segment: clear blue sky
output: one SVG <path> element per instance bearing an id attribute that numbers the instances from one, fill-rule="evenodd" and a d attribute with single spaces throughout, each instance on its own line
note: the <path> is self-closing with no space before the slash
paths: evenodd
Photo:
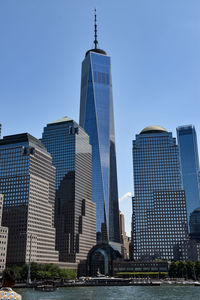
<path id="1" fill-rule="evenodd" d="M 152 124 L 159 124 L 175 134 L 176 126 L 187 124 L 194 124 L 200 141 L 200 0 L 94 0 L 0 0 L 0 121 L 3 126 L 3 135 L 9 135 L 17 133 L 28 132 L 40 139 L 44 126 L 48 123 L 66 115 L 78 121 L 79 117 L 80 87 L 81 63 L 87 50 L 92 47 L 93 39 L 93 10 L 96 5 L 97 11 L 99 44 L 112 58 L 113 91 L 118 172 L 119 198 L 128 192 L 133 192 L 132 155 L 132 139 L 146 126 Z M 131 199 L 127 198 L 120 202 L 121 209 L 125 214 L 127 226 L 127 232 L 130 233 Z"/>

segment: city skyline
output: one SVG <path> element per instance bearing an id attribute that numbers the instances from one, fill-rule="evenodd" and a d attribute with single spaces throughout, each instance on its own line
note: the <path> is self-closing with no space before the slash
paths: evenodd
<path id="1" fill-rule="evenodd" d="M 199 18 L 200 4 L 197 0 L 190 3 L 186 1 L 169 1 L 165 4 L 158 1 L 151 1 L 135 2 L 128 0 L 125 5 L 115 1 L 96 1 L 98 18 L 100 46 L 112 57 L 112 69 L 114 100 L 116 143 L 118 174 L 119 199 L 125 194 L 133 191 L 132 178 L 131 140 L 136 132 L 150 124 L 158 124 L 167 128 L 174 133 L 177 126 L 190 124 L 194 124 L 199 137 L 200 123 L 198 114 L 199 102 L 199 89 L 200 67 L 199 50 L 200 46 L 199 35 Z M 78 122 L 80 91 L 80 63 L 85 52 L 92 44 L 93 28 L 93 8 L 94 4 L 89 1 L 71 4 L 62 1 L 58 4 L 54 1 L 33 2 L 20 0 L 10 7 L 7 1 L 1 1 L 0 20 L 0 28 L 3 46 L 0 50 L 1 63 L 0 80 L 0 98 L 3 104 L 0 117 L 2 125 L 2 136 L 23 132 L 29 132 L 39 138 L 45 124 L 61 117 L 68 115 Z M 126 198 L 120 204 L 120 208 L 125 215 L 126 221 L 131 205 L 131 198 Z M 110 17 L 112 13 L 112 23 Z"/>

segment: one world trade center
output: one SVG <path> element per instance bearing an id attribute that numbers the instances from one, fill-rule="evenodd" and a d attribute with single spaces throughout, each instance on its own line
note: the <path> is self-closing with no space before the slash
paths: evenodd
<path id="1" fill-rule="evenodd" d="M 111 58 L 107 55 L 105 51 L 98 48 L 96 17 L 96 11 L 95 13 L 95 32 L 94 49 L 88 50 L 82 63 L 81 87 L 80 110 L 80 124 L 88 134 L 90 138 L 90 142 L 92 146 L 92 198 L 96 205 L 96 216 L 97 238 L 97 242 L 120 243 L 119 216 L 118 193 L 115 142 L 113 105 L 112 88 L 111 65 Z"/>

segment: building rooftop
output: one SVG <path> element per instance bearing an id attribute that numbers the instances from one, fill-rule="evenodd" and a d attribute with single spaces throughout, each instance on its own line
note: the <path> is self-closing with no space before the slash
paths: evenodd
<path id="1" fill-rule="evenodd" d="M 64 116 L 64 117 L 57 120 L 53 122 L 47 124 L 47 126 L 56 125 L 62 123 L 64 123 L 73 122 L 75 126 L 76 126 L 83 129 L 84 133 L 85 131 L 77 122 L 70 118 L 66 116 Z"/>
<path id="2" fill-rule="evenodd" d="M 148 126 L 143 129 L 140 133 L 140 134 L 144 134 L 157 133 L 166 132 L 168 131 L 164 128 L 160 126 L 156 125 L 150 125 L 152 126 Z"/>
<path id="3" fill-rule="evenodd" d="M 24 133 L 20 134 L 12 135 L 8 136 L 4 136 L 3 139 L 0 140 L 0 146 L 3 145 L 14 144 L 16 143 L 31 142 L 40 148 L 46 151 L 47 151 L 45 147 L 40 140 L 39 140 L 28 133 Z"/>
<path id="4" fill-rule="evenodd" d="M 67 122 L 74 121 L 72 119 L 66 116 L 64 117 L 59 119 L 53 122 L 46 124 L 49 125 L 53 125 L 59 123 Z"/>
<path id="5" fill-rule="evenodd" d="M 91 49 L 87 51 L 85 57 L 86 55 L 87 57 L 88 53 L 93 52 L 104 55 L 108 55 L 107 54 L 104 50 L 100 49 Z"/>

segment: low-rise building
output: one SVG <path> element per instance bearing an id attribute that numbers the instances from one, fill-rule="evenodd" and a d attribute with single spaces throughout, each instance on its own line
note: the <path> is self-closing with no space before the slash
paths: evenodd
<path id="1" fill-rule="evenodd" d="M 160 262 L 153 261 L 147 262 L 135 262 L 131 261 L 115 260 L 117 261 L 113 261 L 113 272 L 115 276 L 117 273 L 128 272 L 132 273 L 137 272 L 168 272 L 169 264 L 170 263 L 166 261 Z"/>

